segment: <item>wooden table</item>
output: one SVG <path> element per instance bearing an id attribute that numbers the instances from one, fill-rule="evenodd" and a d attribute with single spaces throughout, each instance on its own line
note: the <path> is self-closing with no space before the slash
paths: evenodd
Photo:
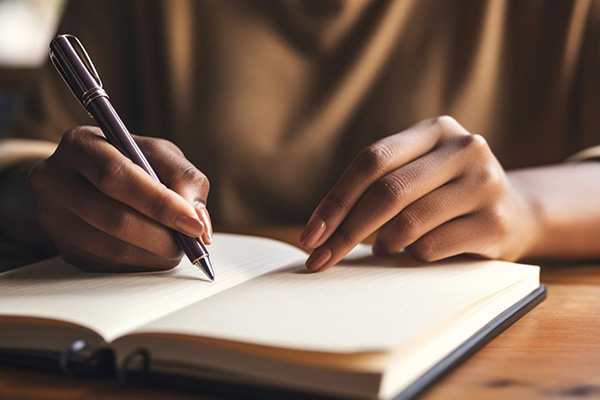
<path id="1" fill-rule="evenodd" d="M 600 261 L 598 264 L 564 265 L 544 265 L 541 280 L 547 284 L 548 292 L 547 300 L 515 324 L 427 392 L 422 398 L 427 400 L 452 399 L 600 399 Z M 186 399 L 199 398 L 190 394 L 145 389 L 123 388 L 110 379 L 88 380 L 66 378 L 56 375 L 23 370 L 0 368 L 0 399 L 98 399 L 102 398 L 121 399 Z M 250 233 L 276 238 L 298 245 L 299 228 L 280 228 L 266 227 L 246 229 L 223 229 L 243 233 Z"/>

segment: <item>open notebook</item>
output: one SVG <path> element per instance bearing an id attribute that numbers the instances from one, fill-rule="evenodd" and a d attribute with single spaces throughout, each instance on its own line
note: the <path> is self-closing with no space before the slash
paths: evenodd
<path id="1" fill-rule="evenodd" d="M 173 376 L 286 389 L 322 395 L 356 398 L 391 398 L 400 395 L 408 396 L 514 320 L 543 297 L 538 267 L 502 262 L 459 259 L 423 265 L 405 254 L 384 258 L 372 257 L 368 246 L 357 246 L 342 264 L 322 273 L 307 273 L 303 266 L 306 254 L 295 247 L 268 239 L 217 233 L 210 249 L 216 276 L 214 284 L 205 280 L 202 272 L 185 260 L 172 271 L 131 274 L 93 274 L 79 271 L 57 258 L 0 274 L 0 352 L 61 354 L 74 343 L 86 343 L 88 349 L 109 348 L 114 351 L 118 368 L 126 368 L 133 354 L 143 354 L 149 376 Z"/>

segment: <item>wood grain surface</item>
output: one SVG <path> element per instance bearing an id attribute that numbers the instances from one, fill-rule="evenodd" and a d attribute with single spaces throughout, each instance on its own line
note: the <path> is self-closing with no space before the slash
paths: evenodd
<path id="1" fill-rule="evenodd" d="M 563 265 L 542 263 L 542 280 L 548 287 L 548 297 L 545 301 L 442 380 L 422 396 L 422 400 L 474 399 L 600 399 L 600 260 L 597 264 Z M 111 379 L 84 380 L 20 369 L 0 368 L 0 400 L 11 399 L 151 399 L 198 399 L 198 395 L 170 391 L 138 388 L 123 388 Z M 221 231 L 237 232 L 272 237 L 297 245 L 300 229 L 295 227 L 277 227 L 243 228 L 221 227 Z"/>

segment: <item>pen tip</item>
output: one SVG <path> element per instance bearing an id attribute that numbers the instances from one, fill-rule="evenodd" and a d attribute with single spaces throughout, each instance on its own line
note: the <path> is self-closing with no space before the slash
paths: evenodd
<path id="1" fill-rule="evenodd" d="M 202 269 L 210 280 L 212 283 L 215 279 L 215 276 L 213 268 L 209 258 L 208 257 L 204 257 L 195 262 L 195 265 Z"/>

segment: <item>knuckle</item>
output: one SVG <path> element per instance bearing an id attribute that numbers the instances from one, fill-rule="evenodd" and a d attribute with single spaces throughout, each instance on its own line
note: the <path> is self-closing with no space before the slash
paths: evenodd
<path id="1" fill-rule="evenodd" d="M 60 146 L 65 146 L 70 147 L 77 144 L 79 142 L 80 138 L 80 134 L 81 130 L 80 127 L 75 127 L 70 129 L 63 133 L 60 143 Z"/>
<path id="2" fill-rule="evenodd" d="M 153 141 L 158 148 L 163 149 L 168 149 L 168 150 L 176 152 L 178 154 L 183 155 L 183 153 L 181 150 L 176 144 L 169 140 L 162 138 L 155 138 Z"/>
<path id="3" fill-rule="evenodd" d="M 161 185 L 160 193 L 155 196 L 151 199 L 149 208 L 151 216 L 158 220 L 163 220 L 168 208 L 169 200 L 166 187 L 163 185 Z"/>
<path id="4" fill-rule="evenodd" d="M 482 135 L 478 134 L 470 134 L 469 137 L 471 141 L 471 146 L 479 148 L 489 148 L 488 142 L 487 141 Z"/>
<path id="5" fill-rule="evenodd" d="M 413 239 L 417 237 L 419 233 L 422 226 L 422 222 L 420 217 L 413 211 L 407 209 L 401 212 L 396 218 L 396 226 L 397 230 L 401 235 L 407 239 Z"/>
<path id="6" fill-rule="evenodd" d="M 172 151 L 176 151 L 177 153 L 181 153 L 181 150 L 172 142 L 168 140 L 163 138 L 159 138 L 144 136 L 136 135 L 135 140 L 141 148 L 143 148 L 145 152 L 153 153 L 157 153 L 165 150 Z"/>
<path id="7" fill-rule="evenodd" d="M 88 272 L 102 272 L 102 266 L 95 261 L 88 258 L 83 257 L 74 252 L 69 249 L 63 247 L 62 249 L 59 249 L 62 259 L 69 264 L 83 271 Z"/>
<path id="8" fill-rule="evenodd" d="M 455 118 L 448 115 L 443 115 L 432 118 L 428 121 L 432 126 L 434 128 L 441 131 L 446 131 L 455 126 L 459 125 Z"/>
<path id="9" fill-rule="evenodd" d="M 179 149 L 172 141 L 162 138 L 146 137 L 140 136 L 142 137 L 146 140 L 149 145 L 155 148 L 162 149 Z"/>
<path id="10" fill-rule="evenodd" d="M 349 209 L 350 205 L 347 199 L 335 191 L 331 191 L 327 197 L 327 200 L 324 208 L 326 215 L 333 215 L 338 213 L 343 212 L 348 209 Z"/>
<path id="11" fill-rule="evenodd" d="M 128 163 L 120 160 L 115 160 L 115 161 L 99 164 L 96 173 L 96 184 L 99 190 L 107 194 L 116 193 L 121 189 L 122 185 L 125 180 L 128 173 Z"/>
<path id="12" fill-rule="evenodd" d="M 49 160 L 58 165 L 73 166 L 79 158 L 77 155 L 90 154 L 90 146 L 86 144 L 86 140 L 89 141 L 92 136 L 100 136 L 95 134 L 92 127 L 77 126 L 68 130 L 63 134 L 55 152 L 50 158 Z"/>
<path id="13" fill-rule="evenodd" d="M 457 150 L 461 150 L 470 149 L 473 143 L 472 135 L 459 135 L 454 137 L 449 141 Z"/>
<path id="14" fill-rule="evenodd" d="M 147 261 L 143 263 L 143 266 L 139 265 L 131 265 L 129 268 L 133 271 L 165 271 L 170 270 L 174 268 L 179 265 L 181 257 L 176 258 L 162 257 L 153 257 L 152 259 Z"/>
<path id="15" fill-rule="evenodd" d="M 438 138 L 438 142 L 443 141 L 459 136 L 470 136 L 470 133 L 454 118 L 448 115 L 442 115 L 425 121 L 429 124 L 429 129 L 437 133 Z"/>
<path id="16" fill-rule="evenodd" d="M 181 259 L 183 255 L 184 254 L 182 249 L 177 245 L 175 241 L 171 239 L 169 242 L 168 249 L 165 255 L 168 259 L 173 259 L 175 263 L 173 267 L 177 265 Z"/>
<path id="17" fill-rule="evenodd" d="M 158 264 L 158 269 L 163 270 L 170 270 L 178 266 L 183 256 L 183 252 L 182 251 L 178 249 L 177 253 L 172 256 L 163 258 L 163 262 L 159 266 Z"/>
<path id="18" fill-rule="evenodd" d="M 496 163 L 484 163 L 480 168 L 477 174 L 477 185 L 480 186 L 491 187 L 499 185 L 503 182 L 503 175 L 501 169 L 497 167 Z"/>
<path id="19" fill-rule="evenodd" d="M 120 237 L 126 236 L 126 234 L 131 228 L 133 224 L 133 217 L 130 213 L 123 212 L 119 209 L 112 209 L 104 216 L 103 220 L 106 224 L 109 231 L 114 233 Z"/>
<path id="20" fill-rule="evenodd" d="M 382 144 L 373 144 L 360 152 L 357 156 L 354 163 L 355 167 L 359 173 L 370 175 L 378 174 L 384 171 L 388 164 L 391 153 L 388 147 Z"/>
<path id="21" fill-rule="evenodd" d="M 433 238 L 427 237 L 421 239 L 411 246 L 411 254 L 416 258 L 422 261 L 427 262 L 432 262 L 437 260 L 438 258 L 437 244 Z"/>
<path id="22" fill-rule="evenodd" d="M 179 265 L 184 253 L 179 247 L 173 239 L 172 235 L 165 242 L 165 247 L 159 251 L 153 251 L 148 253 L 145 251 L 140 254 L 136 255 L 136 260 L 144 269 L 159 270 L 169 270 L 174 268 Z M 129 260 L 131 260 L 131 256 L 129 256 Z"/>
<path id="23" fill-rule="evenodd" d="M 59 148 L 68 147 L 82 147 L 84 141 L 92 137 L 97 136 L 102 136 L 99 132 L 99 128 L 90 126 L 77 126 L 70 129 L 63 133 L 61 140 L 59 144 Z"/>
<path id="24" fill-rule="evenodd" d="M 130 264 L 131 260 L 132 252 L 132 246 L 125 242 L 120 240 L 114 239 L 107 248 L 107 253 L 110 257 L 111 261 L 121 264 L 125 265 Z"/>
<path id="25" fill-rule="evenodd" d="M 467 135 L 468 141 L 467 148 L 471 149 L 474 151 L 483 152 L 487 154 L 491 152 L 488 144 L 486 140 L 482 135 L 476 134 Z"/>
<path id="26" fill-rule="evenodd" d="M 475 134 L 460 134 L 452 138 L 449 142 L 458 150 L 473 152 L 481 152 L 485 150 L 487 146 L 487 142 L 481 135 Z"/>
<path id="27" fill-rule="evenodd" d="M 172 231 L 162 226 L 159 226 L 158 229 L 151 228 L 153 234 L 151 235 L 153 243 L 159 243 L 161 246 L 154 248 L 156 249 L 155 253 L 160 256 L 170 259 L 180 259 L 183 254 L 182 249 L 178 245 L 174 238 Z"/>
<path id="28" fill-rule="evenodd" d="M 388 255 L 392 254 L 397 250 L 395 246 L 386 238 L 379 237 L 376 241 L 376 244 L 373 245 L 374 249 L 377 247 L 381 254 L 382 253 Z M 378 255 L 377 253 L 374 254 Z"/>
<path id="29" fill-rule="evenodd" d="M 346 228 L 340 227 L 336 232 L 333 239 L 336 243 L 338 245 L 342 248 L 346 249 L 354 247 L 355 243 L 355 241 L 350 233 Z"/>
<path id="30" fill-rule="evenodd" d="M 508 216 L 508 212 L 504 206 L 500 203 L 496 203 L 489 207 L 487 214 L 489 223 L 495 232 L 499 235 L 503 236 L 510 233 L 511 228 Z"/>
<path id="31" fill-rule="evenodd" d="M 461 137 L 461 148 L 475 154 L 480 154 L 486 156 L 491 155 L 491 151 L 487 142 L 485 138 L 478 134 L 469 134 Z"/>
<path id="32" fill-rule="evenodd" d="M 190 166 L 182 172 L 181 177 L 185 182 L 188 182 L 199 188 L 204 188 L 209 191 L 210 187 L 210 183 L 206 175 L 193 166 Z"/>
<path id="33" fill-rule="evenodd" d="M 402 176 L 396 175 L 389 175 L 374 183 L 372 188 L 374 197 L 379 201 L 389 204 L 393 204 L 401 202 L 410 191 L 410 184 L 408 179 Z"/>

